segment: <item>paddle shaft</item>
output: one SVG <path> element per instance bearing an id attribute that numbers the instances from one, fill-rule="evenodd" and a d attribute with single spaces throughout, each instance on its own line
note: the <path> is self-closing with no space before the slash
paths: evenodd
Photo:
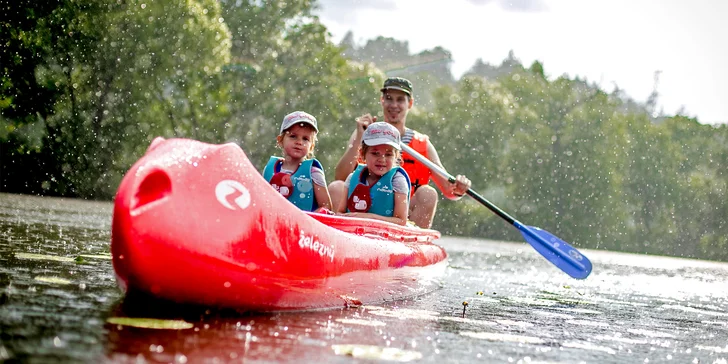
<path id="1" fill-rule="evenodd" d="M 430 160 L 420 154 L 404 143 L 399 143 L 403 150 L 433 171 L 452 182 L 456 182 L 455 178 L 442 168 Z M 511 216 L 493 204 L 485 198 L 476 192 L 470 187 L 466 192 L 467 194 L 485 206 L 512 225 L 515 225 L 516 219 Z"/>
<path id="2" fill-rule="evenodd" d="M 583 255 L 576 249 L 566 242 L 546 231 L 536 227 L 524 225 L 520 222 L 493 204 L 473 190 L 469 188 L 466 193 L 512 225 L 518 229 L 529 244 L 533 247 L 553 264 L 560 269 L 574 278 L 581 279 L 588 277 L 592 269 L 592 265 L 588 258 Z M 457 180 L 442 168 L 420 154 L 405 144 L 400 143 L 403 150 L 423 164 L 435 173 L 452 182 Z"/>

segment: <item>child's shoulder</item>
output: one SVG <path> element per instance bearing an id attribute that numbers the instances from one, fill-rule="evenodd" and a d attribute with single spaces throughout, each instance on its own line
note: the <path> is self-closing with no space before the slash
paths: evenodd
<path id="1" fill-rule="evenodd" d="M 400 168 L 398 168 L 396 172 L 392 177 L 392 184 L 400 186 L 409 188 L 411 184 L 409 177 L 405 171 Z"/>
<path id="2" fill-rule="evenodd" d="M 324 172 L 324 168 L 320 161 L 314 158 L 310 158 L 312 159 L 308 159 L 303 163 L 307 162 L 311 164 L 309 164 L 311 170 L 314 171 L 318 171 L 322 173 Z"/>

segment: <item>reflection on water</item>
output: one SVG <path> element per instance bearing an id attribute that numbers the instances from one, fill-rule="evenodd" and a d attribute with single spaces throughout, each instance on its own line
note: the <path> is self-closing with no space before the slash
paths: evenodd
<path id="1" fill-rule="evenodd" d="M 123 298 L 115 282 L 109 254 L 111 203 L 104 203 L 0 194 L 0 361 L 63 362 L 270 362 L 299 360 L 305 362 L 351 362 L 351 357 L 386 362 L 615 362 L 725 363 L 728 358 L 728 264 L 682 259 L 589 251 L 595 270 L 587 280 L 577 282 L 557 270 L 525 244 L 450 238 L 440 240 L 450 255 L 449 267 L 441 278 L 442 287 L 434 292 L 414 299 L 374 306 L 305 313 L 255 314 L 176 305 L 140 297 Z"/>

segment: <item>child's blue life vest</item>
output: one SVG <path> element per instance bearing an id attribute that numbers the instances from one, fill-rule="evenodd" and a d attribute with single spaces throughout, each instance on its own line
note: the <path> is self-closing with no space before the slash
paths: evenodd
<path id="1" fill-rule="evenodd" d="M 347 205 L 347 212 L 368 212 L 390 217 L 394 214 L 394 193 L 392 181 L 397 172 L 401 173 L 405 176 L 409 188 L 411 188 L 411 183 L 407 174 L 402 167 L 395 167 L 384 175 L 373 186 L 367 186 L 362 183 L 362 172 L 366 169 L 366 165 L 359 164 L 351 176 L 348 188 Z M 406 198 L 409 200 L 409 193 Z"/>
<path id="2" fill-rule="evenodd" d="M 291 186 L 281 186 L 275 185 L 274 187 L 285 196 L 291 202 L 300 209 L 306 211 L 314 211 L 319 207 L 316 201 L 314 190 L 314 183 L 311 176 L 311 168 L 315 166 L 323 170 L 321 163 L 315 159 L 307 159 L 301 163 L 297 170 L 290 176 L 291 182 Z M 263 172 L 263 177 L 270 183 L 278 173 L 285 174 L 280 172 L 284 159 L 276 156 L 272 156 L 266 165 Z M 283 188 L 290 188 L 292 191 L 284 191 Z"/>

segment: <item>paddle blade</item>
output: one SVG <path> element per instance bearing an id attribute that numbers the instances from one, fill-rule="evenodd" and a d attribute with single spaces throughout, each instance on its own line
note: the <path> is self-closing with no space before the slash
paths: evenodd
<path id="1" fill-rule="evenodd" d="M 548 260 L 557 267 L 572 277 L 578 279 L 584 279 L 588 277 L 592 269 L 592 265 L 589 259 L 569 244 L 550 233 L 537 227 L 522 225 L 518 223 L 513 224 L 520 230 L 526 241 Z"/>

